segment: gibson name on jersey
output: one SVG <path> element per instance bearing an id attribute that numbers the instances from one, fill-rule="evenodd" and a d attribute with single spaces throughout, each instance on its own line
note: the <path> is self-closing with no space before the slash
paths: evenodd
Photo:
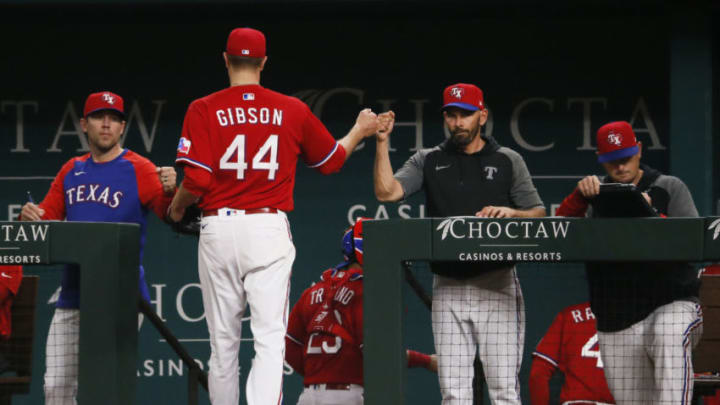
<path id="1" fill-rule="evenodd" d="M 245 107 L 230 107 L 225 109 L 220 109 L 216 111 L 216 115 L 219 125 L 223 127 L 231 125 L 254 124 L 259 124 L 281 126 L 283 118 L 283 110 L 275 108 L 270 109 L 266 107 L 257 108 L 253 107 L 243 108 Z"/>

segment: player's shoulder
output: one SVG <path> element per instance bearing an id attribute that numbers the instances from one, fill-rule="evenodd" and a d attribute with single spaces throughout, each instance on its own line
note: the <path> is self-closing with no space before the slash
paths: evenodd
<path id="1" fill-rule="evenodd" d="M 156 166 L 147 158 L 131 150 L 126 149 L 125 153 L 122 157 L 122 159 L 132 164 L 136 169 L 141 170 L 147 170 L 154 171 Z"/>
<path id="2" fill-rule="evenodd" d="M 672 175 L 660 174 L 655 180 L 653 185 L 661 187 L 668 189 L 679 187 L 686 187 L 685 183 L 681 179 L 677 177 Z"/>
<path id="3" fill-rule="evenodd" d="M 273 105 L 282 106 L 288 108 L 297 112 L 303 112 L 310 113 L 311 111 L 308 105 L 298 97 L 287 95 L 267 88 L 263 88 L 263 96 L 272 101 Z"/>
<path id="4" fill-rule="evenodd" d="M 227 98 L 231 94 L 232 87 L 228 87 L 195 99 L 191 102 L 188 109 L 190 110 L 205 109 L 210 105 L 212 105 Z"/>
<path id="5" fill-rule="evenodd" d="M 138 164 L 143 164 L 154 165 L 148 158 L 137 153 L 129 149 L 125 149 L 125 154 L 121 157 L 124 159 L 131 162 Z"/>
<path id="6" fill-rule="evenodd" d="M 443 142 L 442 144 L 431 147 L 419 149 L 411 157 L 411 159 L 420 162 L 424 162 L 429 158 L 434 156 L 438 156 L 445 153 L 445 148 L 446 142 Z"/>
<path id="7" fill-rule="evenodd" d="M 524 162 L 524 159 L 521 154 L 513 149 L 510 148 L 505 146 L 499 146 L 496 151 L 496 153 L 501 154 L 507 157 L 510 161 L 514 163 L 517 162 Z"/>

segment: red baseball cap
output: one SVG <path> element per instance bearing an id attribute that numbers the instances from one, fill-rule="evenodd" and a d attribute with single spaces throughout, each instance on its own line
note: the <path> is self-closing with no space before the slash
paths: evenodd
<path id="1" fill-rule="evenodd" d="M 597 140 L 598 162 L 603 163 L 632 156 L 638 153 L 639 149 L 635 135 L 629 123 L 624 121 L 617 121 L 603 125 L 597 132 Z"/>
<path id="2" fill-rule="evenodd" d="M 111 110 L 117 113 L 124 118 L 125 117 L 124 110 L 124 100 L 118 95 L 108 91 L 102 91 L 104 92 L 93 93 L 88 96 L 85 103 L 83 115 L 86 119 L 88 115 L 101 110 Z"/>
<path id="3" fill-rule="evenodd" d="M 475 85 L 462 83 L 459 83 L 448 86 L 443 93 L 443 109 L 454 106 L 467 110 L 475 111 L 484 109 L 483 96 L 482 90 Z"/>
<path id="4" fill-rule="evenodd" d="M 260 31 L 250 28 L 237 28 L 232 31 L 228 37 L 226 48 L 226 52 L 230 55 L 257 58 L 262 58 L 266 56 L 266 40 L 264 34 Z"/>

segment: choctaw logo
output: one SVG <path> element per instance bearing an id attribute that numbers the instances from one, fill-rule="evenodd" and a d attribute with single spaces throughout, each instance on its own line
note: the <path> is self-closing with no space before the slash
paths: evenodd
<path id="1" fill-rule="evenodd" d="M 102 97 L 107 103 L 111 104 L 111 105 L 115 103 L 115 98 L 111 95 L 108 93 L 104 93 Z"/>
<path id="2" fill-rule="evenodd" d="M 608 136 L 608 142 L 617 146 L 621 146 L 622 139 L 622 135 L 620 134 L 615 133 L 611 132 Z"/>
<path id="3" fill-rule="evenodd" d="M 454 98 L 460 99 L 463 97 L 464 93 L 464 89 L 459 87 L 453 87 L 450 92 L 451 96 L 456 97 Z"/>
<path id="4" fill-rule="evenodd" d="M 720 234 L 720 219 L 716 219 L 716 220 L 712 222 L 710 226 L 709 225 L 708 230 L 714 230 L 713 235 L 713 240 L 716 240 Z"/>

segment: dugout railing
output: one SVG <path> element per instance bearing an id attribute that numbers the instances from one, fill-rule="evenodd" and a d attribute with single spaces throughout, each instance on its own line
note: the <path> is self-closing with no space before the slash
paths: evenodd
<path id="1" fill-rule="evenodd" d="M 405 352 L 403 348 L 403 320 L 402 297 L 404 274 L 403 262 L 407 260 L 446 261 L 503 261 L 555 263 L 568 262 L 622 262 L 672 261 L 695 262 L 715 261 L 720 259 L 720 218 L 587 219 L 554 217 L 527 219 L 484 219 L 472 217 L 369 221 L 364 226 L 364 287 L 366 296 L 375 298 L 364 300 L 364 369 L 365 401 L 366 405 L 403 404 L 405 389 Z"/>

